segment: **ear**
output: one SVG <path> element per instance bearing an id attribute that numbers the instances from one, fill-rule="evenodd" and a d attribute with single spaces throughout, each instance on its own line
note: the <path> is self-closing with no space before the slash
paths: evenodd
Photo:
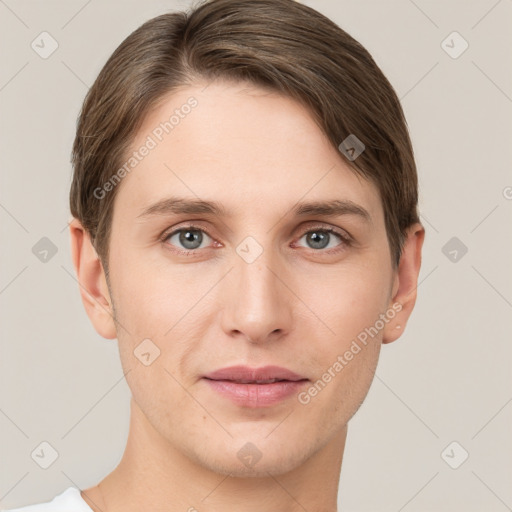
<path id="1" fill-rule="evenodd" d="M 398 268 L 395 273 L 393 284 L 392 297 L 389 306 L 389 308 L 397 312 L 394 318 L 386 324 L 383 333 L 382 343 L 389 343 L 394 341 L 399 338 L 404 331 L 405 327 L 416 302 L 418 279 L 421 263 L 421 254 L 425 233 L 423 226 L 419 223 L 415 223 L 407 229 L 407 237 L 402 252 Z"/>
<path id="2" fill-rule="evenodd" d="M 91 241 L 89 234 L 77 219 L 73 218 L 70 224 L 70 233 L 72 258 L 80 288 L 81 297 L 87 314 L 98 334 L 107 339 L 113 339 L 117 337 L 111 300 L 102 263 Z"/>

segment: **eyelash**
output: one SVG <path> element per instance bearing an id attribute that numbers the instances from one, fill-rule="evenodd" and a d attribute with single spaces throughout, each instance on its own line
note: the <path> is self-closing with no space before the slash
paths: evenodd
<path id="1" fill-rule="evenodd" d="M 298 239 L 301 239 L 303 236 L 312 232 L 326 232 L 338 236 L 343 244 L 335 248 L 327 250 L 317 249 L 319 250 L 311 249 L 309 250 L 320 253 L 335 254 L 344 250 L 352 245 L 353 241 L 348 235 L 331 227 L 327 227 L 322 225 L 314 226 L 304 231 Z M 182 231 L 193 230 L 201 231 L 214 240 L 214 237 L 208 232 L 209 231 L 198 225 L 192 224 L 187 224 L 171 231 L 167 231 L 160 237 L 160 241 L 164 243 L 172 236 Z M 172 251 L 185 256 L 192 256 L 198 253 L 199 249 L 187 250 L 173 248 Z"/>

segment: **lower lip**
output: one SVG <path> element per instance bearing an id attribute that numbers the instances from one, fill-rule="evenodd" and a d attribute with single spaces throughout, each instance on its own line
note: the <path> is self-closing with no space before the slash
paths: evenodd
<path id="1" fill-rule="evenodd" d="M 266 384 L 247 384 L 237 383 L 233 381 L 204 379 L 208 383 L 213 390 L 232 401 L 237 405 L 255 408 L 274 405 L 299 392 L 308 381 L 306 379 L 298 381 L 282 381 Z"/>

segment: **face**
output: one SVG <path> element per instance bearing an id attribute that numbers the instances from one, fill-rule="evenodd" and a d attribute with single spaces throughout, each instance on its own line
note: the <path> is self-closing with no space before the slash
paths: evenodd
<path id="1" fill-rule="evenodd" d="M 110 244 L 110 295 L 114 306 L 121 359 L 135 404 L 162 439 L 202 466 L 221 473 L 262 475 L 290 471 L 323 447 L 342 430 L 366 396 L 377 363 L 384 325 L 392 321 L 394 275 L 380 198 L 376 187 L 350 170 L 305 109 L 292 100 L 253 86 L 220 83 L 190 87 L 168 96 L 147 116 L 131 148 L 150 147 L 121 181 L 115 203 Z M 258 374 L 215 371 L 235 366 L 257 369 L 274 365 L 293 372 L 293 376 L 271 370 Z M 250 469 L 239 453 L 240 448 L 262 458 Z M 285 380 L 277 384 L 240 382 L 270 379 L 274 375 Z M 161 126 L 174 115 L 171 129 Z"/>

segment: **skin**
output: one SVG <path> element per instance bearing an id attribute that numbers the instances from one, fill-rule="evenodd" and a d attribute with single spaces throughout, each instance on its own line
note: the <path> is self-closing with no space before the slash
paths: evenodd
<path id="1" fill-rule="evenodd" d="M 75 218 L 70 225 L 72 253 L 85 309 L 97 332 L 106 339 L 118 339 L 121 360 L 132 395 L 130 429 L 125 453 L 118 467 L 97 485 L 81 493 L 94 511 L 139 511 L 150 504 L 154 511 L 262 511 L 335 511 L 348 422 L 365 398 L 371 384 L 382 344 L 396 340 L 402 334 L 415 302 L 424 231 L 420 223 L 410 227 L 398 270 L 392 267 L 382 205 L 376 187 L 354 173 L 312 119 L 310 113 L 293 100 L 248 84 L 219 83 L 195 85 L 168 95 L 144 121 L 132 146 L 138 149 L 154 129 L 193 95 L 199 103 L 121 182 L 115 202 L 110 244 L 109 283 L 88 234 Z M 259 367 L 269 364 L 283 366 L 316 382 L 350 346 L 355 337 L 395 304 L 402 308 L 308 404 L 301 404 L 295 395 L 272 407 L 252 408 L 238 406 L 211 390 L 201 377 L 207 372 L 237 364 Z M 148 205 L 171 196 L 220 202 L 231 215 L 167 214 L 144 218 L 137 217 Z M 351 200 L 371 214 L 369 223 L 357 215 L 296 217 L 290 213 L 298 201 L 320 201 L 335 199 Z M 176 252 L 185 249 L 177 234 L 161 242 L 159 236 L 192 222 L 204 229 L 202 245 L 189 257 Z M 351 245 L 331 234 L 327 248 L 315 248 L 307 234 L 328 228 L 337 229 L 352 236 Z M 160 356 L 147 367 L 133 355 L 134 349 L 147 337 L 160 349 Z M 264 252 L 249 264 L 235 250 L 248 235 L 255 239 Z M 236 454 L 249 441 L 262 453 L 260 461 L 248 468 Z"/>

